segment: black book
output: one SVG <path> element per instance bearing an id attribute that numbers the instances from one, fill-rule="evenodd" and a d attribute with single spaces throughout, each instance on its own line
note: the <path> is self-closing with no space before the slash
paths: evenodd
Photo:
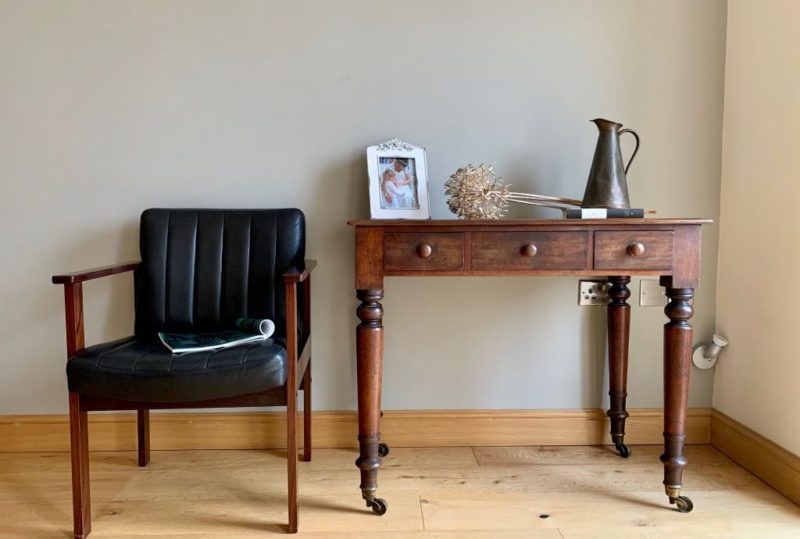
<path id="1" fill-rule="evenodd" d="M 566 219 L 595 219 L 618 218 L 644 218 L 644 210 L 641 208 L 577 208 L 564 210 Z"/>

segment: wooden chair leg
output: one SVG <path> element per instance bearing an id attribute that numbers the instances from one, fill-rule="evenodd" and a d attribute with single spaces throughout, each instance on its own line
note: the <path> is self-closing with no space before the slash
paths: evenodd
<path id="1" fill-rule="evenodd" d="M 311 429 L 312 411 L 312 395 L 311 388 L 312 384 L 311 375 L 311 360 L 309 360 L 304 376 L 303 381 L 304 407 L 303 416 L 304 426 L 303 449 L 303 461 L 307 462 L 311 461 L 312 455 L 312 433 Z"/>
<path id="2" fill-rule="evenodd" d="M 288 514 L 289 518 L 288 533 L 296 533 L 298 530 L 297 491 L 297 441 L 296 434 L 297 412 L 297 390 L 290 387 L 287 388 L 288 393 L 287 398 L 287 460 L 288 482 Z"/>
<path id="3" fill-rule="evenodd" d="M 147 466 L 150 460 L 150 444 L 149 421 L 149 410 L 145 409 L 137 410 L 138 452 L 138 465 L 141 467 Z"/>
<path id="4" fill-rule="evenodd" d="M 88 536 L 91 531 L 90 485 L 89 478 L 88 437 L 88 416 L 86 411 L 81 409 L 79 393 L 69 392 L 69 401 L 72 479 L 74 539 L 82 539 Z"/>

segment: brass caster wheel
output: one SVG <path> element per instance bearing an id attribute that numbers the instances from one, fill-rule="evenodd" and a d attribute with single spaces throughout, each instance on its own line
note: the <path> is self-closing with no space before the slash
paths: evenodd
<path id="1" fill-rule="evenodd" d="M 387 506 L 386 501 L 380 498 L 374 498 L 366 501 L 368 508 L 369 506 L 376 515 L 381 516 L 385 514 L 387 510 Z"/>
<path id="2" fill-rule="evenodd" d="M 686 496 L 681 496 L 677 497 L 670 497 L 669 500 L 670 504 L 676 505 L 677 512 L 685 513 L 690 513 L 693 509 L 693 504 L 690 498 Z"/>
<path id="3" fill-rule="evenodd" d="M 388 456 L 390 452 L 389 447 L 387 444 L 383 443 L 379 443 L 378 449 L 378 453 L 381 458 Z"/>
<path id="4" fill-rule="evenodd" d="M 622 458 L 628 458 L 631 454 L 631 450 L 627 445 L 623 444 L 619 444 L 615 446 L 619 454 Z"/>

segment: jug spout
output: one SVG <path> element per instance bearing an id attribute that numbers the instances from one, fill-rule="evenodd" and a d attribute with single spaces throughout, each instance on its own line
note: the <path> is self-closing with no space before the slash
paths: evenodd
<path id="1" fill-rule="evenodd" d="M 622 126 L 622 124 L 605 119 L 601 118 L 597 118 L 590 121 L 595 123 L 599 130 L 603 131 L 608 130 L 618 131 Z"/>

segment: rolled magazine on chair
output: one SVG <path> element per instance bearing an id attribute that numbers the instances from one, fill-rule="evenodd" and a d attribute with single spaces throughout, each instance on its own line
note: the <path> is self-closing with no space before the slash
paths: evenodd
<path id="1" fill-rule="evenodd" d="M 234 324 L 236 329 L 207 333 L 176 333 L 158 332 L 159 338 L 166 348 L 175 354 L 208 351 L 212 351 L 255 342 L 266 340 L 274 333 L 275 327 L 274 323 L 268 319 L 238 318 Z"/>

